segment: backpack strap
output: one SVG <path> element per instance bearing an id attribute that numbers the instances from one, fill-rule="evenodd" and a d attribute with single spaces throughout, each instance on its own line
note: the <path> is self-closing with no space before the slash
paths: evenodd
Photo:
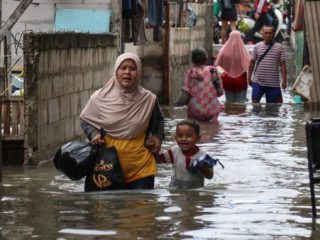
<path id="1" fill-rule="evenodd" d="M 258 66 L 261 61 L 266 55 L 272 47 L 274 45 L 274 41 L 272 41 L 267 49 L 259 59 L 257 60 L 254 71 L 255 72 Z"/>

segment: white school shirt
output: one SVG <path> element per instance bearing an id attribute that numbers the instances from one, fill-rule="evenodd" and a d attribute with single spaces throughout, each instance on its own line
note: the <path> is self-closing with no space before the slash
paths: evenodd
<path id="1" fill-rule="evenodd" d="M 171 178 L 171 182 L 170 185 L 171 187 L 192 188 L 196 188 L 203 187 L 204 185 L 204 178 L 203 174 L 199 171 L 195 174 L 191 173 L 186 169 L 185 162 L 186 157 L 178 146 L 174 146 L 163 153 L 163 156 L 166 162 L 171 162 L 173 166 L 173 174 Z M 206 152 L 200 149 L 199 150 L 195 155 L 191 156 L 190 166 L 192 164 L 195 159 L 206 154 Z M 169 152 L 171 151 L 172 153 L 172 157 L 173 159 L 171 160 Z"/>

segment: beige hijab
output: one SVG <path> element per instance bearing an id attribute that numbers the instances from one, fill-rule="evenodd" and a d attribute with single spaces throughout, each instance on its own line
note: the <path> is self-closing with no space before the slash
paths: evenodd
<path id="1" fill-rule="evenodd" d="M 98 129 L 103 128 L 106 130 L 108 135 L 122 139 L 131 139 L 136 137 L 142 132 L 146 131 L 149 125 L 149 121 L 156 101 L 156 97 L 154 94 L 140 86 L 142 71 L 141 61 L 138 56 L 132 53 L 124 53 L 119 56 L 116 61 L 112 78 L 100 89 L 94 92 L 80 115 L 80 119 L 90 124 Z M 121 87 L 116 77 L 117 71 L 122 62 L 129 59 L 134 60 L 138 70 L 138 75 L 136 83 L 132 88 L 128 90 Z"/>

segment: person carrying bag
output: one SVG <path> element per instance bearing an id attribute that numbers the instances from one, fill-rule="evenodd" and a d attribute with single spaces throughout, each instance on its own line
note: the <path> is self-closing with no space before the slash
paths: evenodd
<path id="1" fill-rule="evenodd" d="M 156 95 L 141 86 L 142 66 L 139 57 L 135 54 L 127 52 L 119 56 L 116 60 L 112 77 L 108 80 L 104 86 L 93 93 L 85 107 L 80 114 L 80 124 L 90 142 L 95 145 L 102 145 L 107 148 L 115 147 L 124 177 L 124 189 L 154 189 L 154 179 L 157 171 L 157 167 L 155 157 L 159 152 L 161 148 L 161 143 L 164 138 L 164 118 L 157 100 Z M 108 184 L 105 178 L 101 177 L 94 177 L 99 186 L 105 186 Z M 105 137 L 101 138 L 100 127 L 106 131 Z M 106 166 L 102 165 L 97 166 L 97 170 Z M 93 180 L 93 176 L 89 181 Z"/>
<path id="2" fill-rule="evenodd" d="M 282 89 L 286 89 L 287 87 L 286 52 L 282 44 L 274 41 L 274 26 L 263 26 L 263 35 L 264 41 L 256 44 L 253 49 L 250 62 L 248 69 L 248 75 L 247 79 L 249 84 L 252 88 L 252 92 L 251 97 L 252 103 L 259 103 L 264 96 L 266 103 L 283 103 L 283 98 Z"/>

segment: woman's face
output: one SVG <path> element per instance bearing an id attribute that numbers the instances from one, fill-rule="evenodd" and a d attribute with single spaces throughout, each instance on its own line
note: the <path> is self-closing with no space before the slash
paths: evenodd
<path id="1" fill-rule="evenodd" d="M 138 80 L 138 69 L 134 61 L 129 59 L 124 61 L 120 64 L 120 65 L 116 73 L 116 76 L 119 83 L 124 89 L 130 89 L 135 85 Z"/>

